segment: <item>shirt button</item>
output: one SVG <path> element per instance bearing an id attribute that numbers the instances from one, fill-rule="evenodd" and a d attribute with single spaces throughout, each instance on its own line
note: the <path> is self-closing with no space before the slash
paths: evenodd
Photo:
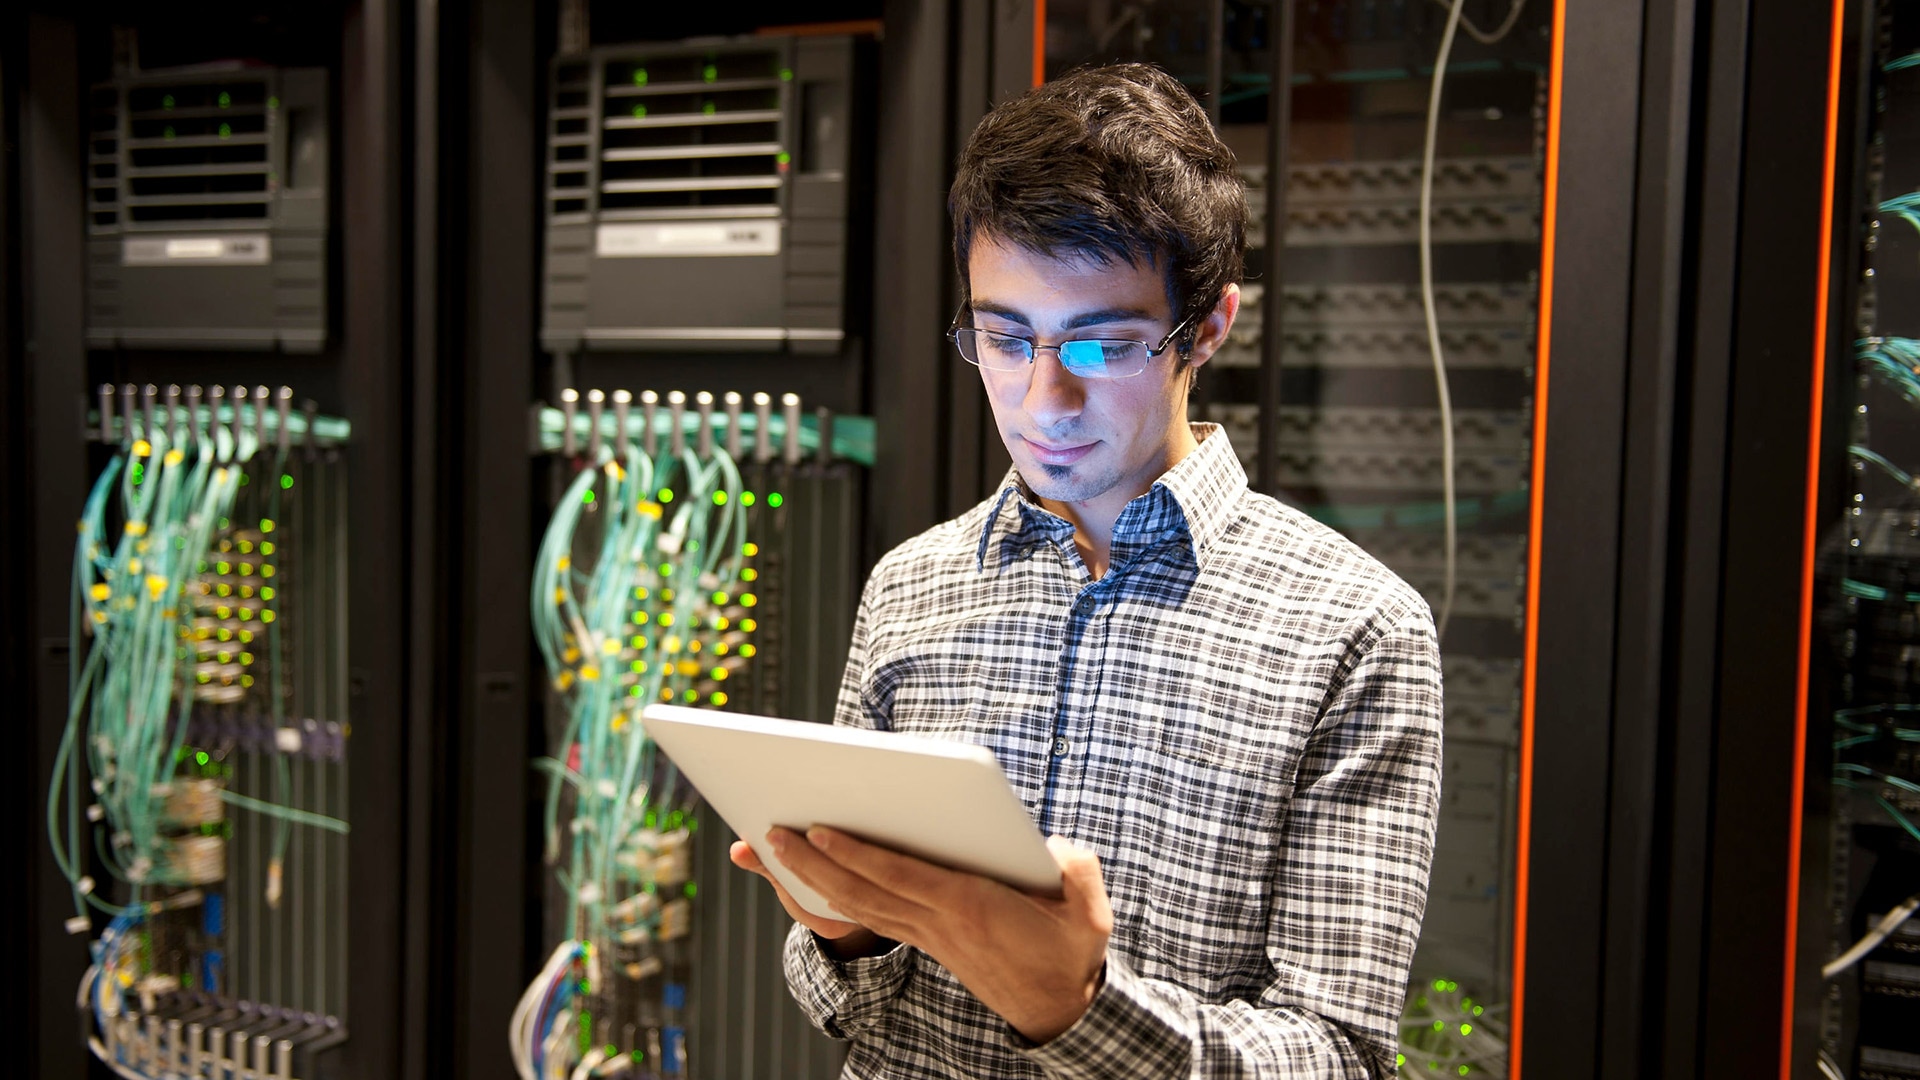
<path id="1" fill-rule="evenodd" d="M 1057 757 L 1062 757 L 1066 755 L 1070 749 L 1070 745 L 1068 740 L 1064 738 L 1056 738 L 1052 745 L 1052 754 Z"/>
<path id="2" fill-rule="evenodd" d="M 1083 595 L 1076 602 L 1073 609 L 1076 614 L 1084 616 L 1092 613 L 1096 605 L 1095 599 L 1090 595 Z"/>

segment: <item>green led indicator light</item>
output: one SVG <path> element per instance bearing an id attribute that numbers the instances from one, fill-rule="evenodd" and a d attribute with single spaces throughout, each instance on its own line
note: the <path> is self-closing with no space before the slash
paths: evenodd
<path id="1" fill-rule="evenodd" d="M 789 68 L 784 68 L 779 71 L 779 76 L 782 81 L 792 81 L 793 77 L 793 71 Z"/>
<path id="2" fill-rule="evenodd" d="M 634 104 L 631 115 L 635 118 L 645 118 L 647 115 L 647 109 L 645 105 L 641 104 Z"/>
<path id="3" fill-rule="evenodd" d="M 790 164 L 791 158 L 790 154 L 784 151 L 776 154 L 776 160 L 778 164 L 783 166 Z"/>
<path id="4" fill-rule="evenodd" d="M 267 108 L 271 110 L 279 107 L 279 101 L 276 95 L 268 98 L 267 103 Z"/>
<path id="5" fill-rule="evenodd" d="M 667 488 L 662 488 L 658 493 L 658 497 L 657 501 L 664 504 L 672 502 L 674 497 L 673 489 Z"/>
<path id="6" fill-rule="evenodd" d="M 283 474 L 280 479 L 280 485 L 282 489 L 290 489 L 293 485 L 293 479 L 290 474 Z"/>
<path id="7" fill-rule="evenodd" d="M 218 107 L 223 109 L 231 107 L 232 102 L 231 97 L 229 92 L 223 91 L 218 94 L 217 103 Z"/>
<path id="8" fill-rule="evenodd" d="M 169 94 L 163 96 L 161 104 L 164 110 L 172 110 L 176 104 L 174 96 Z"/>
<path id="9" fill-rule="evenodd" d="M 722 506 L 726 504 L 728 500 L 727 492 L 722 491 L 715 491 L 712 496 L 713 503 L 717 506 Z"/>
<path id="10" fill-rule="evenodd" d="M 1465 1077 L 1470 1074 L 1470 1066 L 1466 1064 L 1461 1064 L 1458 1068 L 1458 1075 Z"/>
<path id="11" fill-rule="evenodd" d="M 756 496 L 754 492 L 749 491 L 742 493 L 741 500 L 743 506 L 753 506 L 756 501 Z"/>
<path id="12" fill-rule="evenodd" d="M 697 702 L 698 698 L 698 692 L 689 688 L 684 695 L 684 699 L 687 704 L 693 704 Z"/>
<path id="13" fill-rule="evenodd" d="M 589 489 L 583 493 L 583 502 L 589 504 L 595 503 L 595 493 Z"/>
<path id="14" fill-rule="evenodd" d="M 1443 1031 L 1446 1023 L 1442 1020 L 1436 1020 L 1433 1024 L 1433 1029 L 1436 1031 Z"/>
<path id="15" fill-rule="evenodd" d="M 201 766 L 206 766 L 210 760 L 209 755 L 204 751 L 198 751 L 195 755 L 196 763 Z"/>
<path id="16" fill-rule="evenodd" d="M 690 899 L 697 895 L 697 886 L 694 882 L 690 881 L 686 883 L 684 891 L 686 896 Z"/>
<path id="17" fill-rule="evenodd" d="M 223 123 L 219 126 L 218 135 L 223 140 L 231 137 L 232 131 L 230 124 Z"/>
<path id="18" fill-rule="evenodd" d="M 712 101 L 708 101 L 703 104 L 702 111 L 703 115 L 716 115 L 716 105 Z"/>
<path id="19" fill-rule="evenodd" d="M 172 140 L 176 138 L 176 133 L 173 127 L 170 125 L 163 128 L 163 139 Z"/>
<path id="20" fill-rule="evenodd" d="M 783 505 L 784 499 L 781 493 L 773 492 L 768 495 L 768 505 L 774 508 L 778 508 Z"/>
<path id="21" fill-rule="evenodd" d="M 635 86 L 645 86 L 648 82 L 648 74 L 645 68 L 637 68 L 633 71 L 632 80 Z"/>
<path id="22" fill-rule="evenodd" d="M 1472 1034 L 1472 1028 L 1471 1024 L 1465 1023 L 1460 1024 L 1460 1033 L 1464 1036 Z"/>
<path id="23" fill-rule="evenodd" d="M 1397 1066 L 1404 1066 L 1406 1062 L 1406 1057 L 1404 1053 L 1397 1054 L 1396 1063 Z"/>
<path id="24" fill-rule="evenodd" d="M 712 83 L 716 81 L 718 76 L 717 67 L 712 64 L 708 64 L 703 68 L 702 75 L 704 81 L 708 83 Z"/>

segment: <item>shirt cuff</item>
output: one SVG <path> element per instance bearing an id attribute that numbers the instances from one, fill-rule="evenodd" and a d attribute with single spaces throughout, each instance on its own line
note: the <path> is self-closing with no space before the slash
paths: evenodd
<path id="1" fill-rule="evenodd" d="M 817 935 L 796 922 L 792 930 L 796 947 L 788 950 L 787 977 L 798 993 L 819 1006 L 818 1013 L 829 1036 L 849 1039 L 871 1024 L 902 991 L 914 965 L 908 946 L 898 944 L 880 955 L 839 961 L 827 956 Z"/>
<path id="2" fill-rule="evenodd" d="M 1151 1008 L 1142 992 L 1139 978 L 1124 962 L 1109 953 L 1101 985 L 1085 1013 L 1075 1024 L 1045 1044 L 1035 1044 L 1010 1027 L 1006 1031 L 1013 1048 L 1057 1080 L 1097 1080 L 1117 1076 L 1184 1076 L 1190 1071 L 1192 1045 L 1184 1031 Z"/>

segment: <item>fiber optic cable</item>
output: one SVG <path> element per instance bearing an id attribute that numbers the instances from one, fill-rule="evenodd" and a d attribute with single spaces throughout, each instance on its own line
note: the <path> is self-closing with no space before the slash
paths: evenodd
<path id="1" fill-rule="evenodd" d="M 1455 443 L 1451 402 L 1445 359 L 1439 335 L 1433 275 L 1433 177 L 1437 145 L 1439 112 L 1448 58 L 1462 17 L 1465 0 L 1453 0 L 1435 62 L 1426 117 L 1420 197 L 1419 250 L 1422 300 L 1429 345 L 1434 367 L 1441 432 L 1444 521 L 1444 561 L 1442 601 L 1436 619 L 1436 636 L 1443 639 L 1455 601 L 1458 565 Z M 1520 3 L 1516 0 L 1507 28 L 1518 18 Z"/>

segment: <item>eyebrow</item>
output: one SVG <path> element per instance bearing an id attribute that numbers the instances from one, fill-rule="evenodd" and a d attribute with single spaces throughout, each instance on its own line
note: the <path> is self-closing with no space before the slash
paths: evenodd
<path id="1" fill-rule="evenodd" d="M 1150 322 L 1161 317 L 1144 309 L 1131 307 L 1113 307 L 1078 313 L 1067 319 L 1061 327 L 1062 331 L 1071 331 L 1087 327 L 1122 322 L 1139 321 Z M 990 301 L 974 300 L 969 307 L 976 314 L 989 314 L 1025 326 L 1032 327 L 1036 324 L 1023 313 L 1015 309 Z"/>

